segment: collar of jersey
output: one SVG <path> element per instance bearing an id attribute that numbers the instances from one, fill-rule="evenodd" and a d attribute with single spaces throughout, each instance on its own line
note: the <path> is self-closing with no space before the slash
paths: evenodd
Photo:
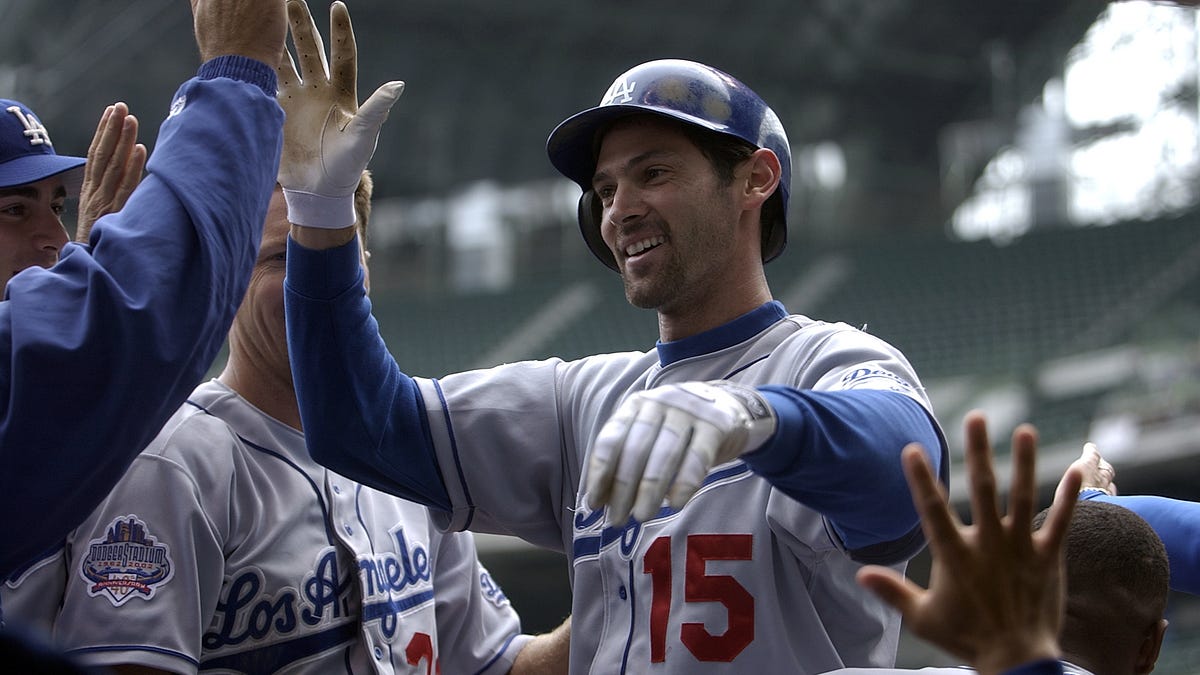
<path id="1" fill-rule="evenodd" d="M 692 357 L 712 353 L 742 342 L 756 335 L 787 316 L 786 310 L 780 302 L 772 300 L 745 314 L 725 324 L 701 333 L 678 340 L 667 342 L 659 341 L 656 346 L 661 367 Z"/>

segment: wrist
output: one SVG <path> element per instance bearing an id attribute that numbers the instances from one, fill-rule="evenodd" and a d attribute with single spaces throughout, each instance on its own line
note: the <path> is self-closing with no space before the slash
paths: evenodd
<path id="1" fill-rule="evenodd" d="M 1048 642 L 1033 643 L 1024 645 L 1011 643 L 1001 646 L 994 652 L 985 651 L 977 654 L 972 663 L 979 675 L 1030 675 L 1056 672 L 1044 668 L 1060 662 L 1056 639 Z"/>
<path id="2" fill-rule="evenodd" d="M 275 69 L 264 62 L 244 56 L 231 54 L 209 58 L 200 67 L 196 75 L 201 79 L 211 79 L 224 77 L 241 81 L 258 86 L 271 98 L 276 97 L 278 81 Z"/>
<path id="3" fill-rule="evenodd" d="M 354 226 L 356 221 L 353 194 L 337 197 L 328 197 L 298 190 L 284 188 L 283 193 L 288 209 L 288 218 L 290 223 L 306 227 L 333 230 L 348 228 Z"/>
<path id="4" fill-rule="evenodd" d="M 745 425 L 747 436 L 743 453 L 755 450 L 765 444 L 774 434 L 778 425 L 777 416 L 773 408 L 762 394 L 756 388 L 724 380 L 709 381 L 708 384 L 732 396 L 745 410 L 747 417 Z"/>

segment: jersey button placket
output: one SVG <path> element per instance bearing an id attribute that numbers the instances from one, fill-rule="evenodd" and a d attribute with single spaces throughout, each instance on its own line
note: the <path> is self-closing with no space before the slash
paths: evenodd
<path id="1" fill-rule="evenodd" d="M 327 473 L 326 480 L 328 490 L 332 495 L 330 499 L 331 503 L 331 521 L 340 522 L 340 528 L 348 539 L 346 543 L 353 549 L 356 548 L 350 543 L 355 534 L 355 529 L 347 516 L 355 513 L 354 502 L 354 494 L 352 490 L 344 489 L 336 480 Z"/>

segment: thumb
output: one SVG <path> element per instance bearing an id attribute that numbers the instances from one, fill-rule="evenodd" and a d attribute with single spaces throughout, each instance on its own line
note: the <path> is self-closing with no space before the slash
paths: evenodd
<path id="1" fill-rule="evenodd" d="M 898 610 L 907 618 L 914 609 L 924 591 L 918 585 L 889 568 L 875 565 L 866 565 L 857 572 L 856 579 L 858 585 L 872 592 L 882 600 Z"/>
<path id="2" fill-rule="evenodd" d="M 369 128 L 376 129 L 380 128 L 386 119 L 391 108 L 404 90 L 405 83 L 401 81 L 391 81 L 379 87 L 360 107 L 348 126 L 354 126 L 365 129 Z"/>

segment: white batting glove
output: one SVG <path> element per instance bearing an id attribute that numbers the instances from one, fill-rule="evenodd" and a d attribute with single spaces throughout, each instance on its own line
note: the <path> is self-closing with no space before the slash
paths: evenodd
<path id="1" fill-rule="evenodd" d="M 356 45 L 348 11 L 342 2 L 334 2 L 330 7 L 333 70 L 331 75 L 322 40 L 304 0 L 289 0 L 287 7 L 291 33 L 300 67 L 300 71 L 286 49 L 278 69 L 278 100 L 286 115 L 283 148 L 278 178 L 287 202 L 289 220 L 297 225 L 335 229 L 352 226 L 355 222 L 353 196 L 362 174 L 374 152 L 381 127 L 393 105 L 403 91 L 404 82 L 392 81 L 381 86 L 359 108 L 357 97 L 357 62 Z"/>
<path id="2" fill-rule="evenodd" d="M 601 429 L 590 455 L 586 490 L 591 508 L 609 507 L 609 522 L 622 525 L 631 513 L 638 522 L 646 521 L 657 513 L 666 497 L 671 508 L 680 509 L 696 491 L 711 467 L 734 459 L 762 445 L 774 434 L 778 423 L 775 412 L 756 389 L 725 381 L 711 381 L 667 385 L 633 394 L 622 403 Z"/>

